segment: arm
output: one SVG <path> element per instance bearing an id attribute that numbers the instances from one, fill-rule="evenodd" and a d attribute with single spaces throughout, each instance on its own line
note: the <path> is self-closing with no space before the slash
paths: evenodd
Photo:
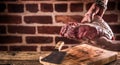
<path id="1" fill-rule="evenodd" d="M 66 25 L 67 26 L 63 26 L 61 30 L 61 35 L 68 38 L 80 40 L 86 38 L 90 40 L 94 40 L 96 42 L 91 45 L 101 46 L 100 47 L 102 48 L 114 51 L 120 51 L 120 41 L 110 40 L 113 36 L 113 32 L 112 31 L 108 25 L 108 24 L 103 21 L 105 20 L 101 20 L 106 9 L 106 7 L 108 0 L 100 0 L 101 3 L 100 2 L 99 4 L 99 0 L 95 0 L 98 1 L 98 4 L 97 2 L 93 4 L 86 14 L 85 15 L 85 16 L 82 21 L 83 23 L 87 21 L 87 22 L 91 22 L 92 18 L 94 19 L 96 18 L 96 22 L 90 23 L 86 23 L 90 25 L 82 24 L 81 26 L 79 22 L 79 25 L 77 22 L 77 25 L 71 23 Z M 98 16 L 97 18 L 95 17 L 93 16 Z M 101 4 L 102 2 L 104 4 Z M 98 26 L 100 27 L 97 27 Z"/>
<path id="2" fill-rule="evenodd" d="M 107 8 L 107 6 L 108 0 L 96 0 L 96 6 L 99 7 L 100 10 L 99 11 L 97 14 L 98 16 L 103 17 L 104 14 Z"/>
<path id="3" fill-rule="evenodd" d="M 81 22 L 83 23 L 87 22 L 91 22 L 94 18 L 95 15 L 96 17 L 96 15 L 102 18 L 107 8 L 107 6 L 108 0 L 96 0 L 96 2 L 92 4 L 92 5 L 85 15 Z"/>

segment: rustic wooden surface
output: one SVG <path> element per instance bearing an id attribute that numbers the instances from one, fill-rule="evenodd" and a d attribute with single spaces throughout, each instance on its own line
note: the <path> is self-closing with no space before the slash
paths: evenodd
<path id="1" fill-rule="evenodd" d="M 109 51 L 95 47 L 90 45 L 84 44 L 80 45 L 64 50 L 68 53 L 67 54 L 61 65 L 103 65 L 112 61 L 113 61 L 117 59 L 117 53 L 115 52 Z M 49 63 L 47 62 L 41 61 L 42 64 L 47 65 L 59 65 L 57 64 Z M 46 55 L 42 56 L 40 57 L 46 57 L 44 56 Z M 48 53 L 47 55 L 49 55 Z"/>
<path id="2" fill-rule="evenodd" d="M 0 52 L 0 60 L 39 60 L 39 56 L 42 54 L 39 52 Z"/>
<path id="3" fill-rule="evenodd" d="M 50 54 L 51 52 L 4 52 L 2 51 L 2 52 L 0 52 L 0 65 L 44 65 L 39 63 L 40 63 L 38 59 L 39 59 L 39 54 L 40 54 L 40 56 L 44 56 L 44 55 L 47 55 Z M 113 62 L 109 63 L 105 65 L 120 65 L 120 60 L 119 59 Z M 27 58 L 27 59 L 24 58 L 29 57 L 29 54 L 31 56 L 31 54 L 34 54 L 35 56 L 37 56 L 36 59 L 35 58 Z M 21 53 L 19 56 L 19 57 L 17 56 L 17 59 L 15 59 L 16 57 L 15 55 L 17 55 L 17 53 Z M 25 55 L 28 55 L 28 56 L 23 56 L 25 54 Z M 34 57 L 33 55 L 32 57 Z M 12 57 L 12 60 L 11 57 Z M 1 56 L 1 55 L 3 55 Z M 8 56 L 6 57 L 6 56 Z M 21 57 L 23 57 L 21 58 Z M 37 54 L 37 55 L 36 55 Z M 38 55 L 38 56 L 37 55 Z M 10 56 L 10 57 L 9 57 Z M 20 58 L 20 59 L 19 59 Z"/>
<path id="4" fill-rule="evenodd" d="M 0 60 L 0 65 L 42 65 L 44 64 L 40 64 L 39 61 L 35 61 L 33 60 L 29 61 L 23 60 L 25 61 L 21 61 L 15 60 L 17 61 L 13 60 Z M 119 59 L 115 61 L 110 63 L 104 65 L 120 65 L 120 60 Z"/>
<path id="5" fill-rule="evenodd" d="M 1 51 L 0 54 L 0 65 L 44 65 L 39 62 L 39 57 L 44 57 L 50 54 L 52 52 L 15 52 L 9 51 L 11 52 L 3 51 L 5 52 Z M 113 62 L 111 62 L 105 65 L 120 65 L 120 60 L 119 59 Z M 105 56 L 101 57 L 106 59 L 105 59 L 100 62 L 107 61 L 107 63 L 110 59 L 109 58 L 109 60 L 105 60 L 108 58 L 105 57 L 109 56 L 108 55 L 110 55 L 114 52 L 108 51 L 111 53 L 107 53 L 106 52 L 107 56 Z M 93 55 L 89 57 L 93 57 L 96 58 L 94 56 L 97 54 L 93 54 Z M 62 61 L 67 63 L 69 61 Z M 114 59 L 116 58 L 112 58 L 111 56 L 111 59 Z M 66 58 L 64 59 L 68 59 L 70 58 Z M 84 60 L 81 61 L 84 62 Z M 92 61 L 94 61 L 93 59 Z M 70 54 L 70 51 L 69 52 Z M 101 58 L 100 56 L 99 57 Z"/>
<path id="6" fill-rule="evenodd" d="M 0 60 L 0 65 L 43 65 L 38 62 L 40 61 L 32 60 L 23 60 L 25 61 L 21 60 Z"/>
<path id="7" fill-rule="evenodd" d="M 31 51 L 27 52 L 21 52 L 11 51 L 9 52 L 5 51 L 1 51 L 0 54 L 0 65 L 41 65 L 43 64 L 40 64 L 39 60 L 39 56 L 40 57 L 42 53 L 40 52 L 29 52 Z M 51 52 L 46 52 L 49 53 Z"/>

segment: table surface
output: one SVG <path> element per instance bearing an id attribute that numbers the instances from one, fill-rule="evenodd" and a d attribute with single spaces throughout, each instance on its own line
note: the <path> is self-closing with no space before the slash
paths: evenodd
<path id="1" fill-rule="evenodd" d="M 88 60 L 80 61 L 86 64 L 86 63 L 88 64 L 90 62 L 91 64 L 92 62 L 96 64 L 98 65 L 100 63 L 98 62 L 103 62 L 100 64 L 110 63 L 105 65 L 120 65 L 120 59 L 117 59 L 116 57 L 117 53 L 112 51 L 109 51 L 95 47 L 88 45 L 82 44 L 84 45 L 78 45 L 71 48 L 65 49 L 61 51 L 66 51 L 67 53 L 66 57 L 65 58 L 69 59 L 69 60 L 64 59 L 63 63 L 61 65 L 65 63 L 67 63 L 64 65 L 67 65 L 69 63 L 71 64 L 72 65 L 76 65 L 73 63 L 73 61 L 75 61 L 77 65 L 82 63 L 78 62 L 83 58 L 80 57 L 87 58 L 85 57 L 90 58 L 92 58 Z M 38 52 L 28 51 L 29 52 L 25 51 L 1 51 L 0 54 L 0 65 L 43 65 L 41 64 L 40 63 L 40 58 L 44 57 L 50 54 L 51 53 L 50 51 L 48 52 L 49 51 L 45 52 L 46 51 L 42 52 Z M 69 54 L 73 54 L 76 56 L 72 57 L 69 58 Z M 72 64 L 70 62 L 70 61 L 71 59 L 72 61 Z M 95 63 L 96 61 L 99 63 Z M 88 61 L 89 61 L 89 62 L 85 62 Z M 114 60 L 116 61 L 113 61 Z M 112 61 L 114 62 L 111 62 Z"/>
<path id="2" fill-rule="evenodd" d="M 0 60 L 0 65 L 43 65 L 39 63 L 40 62 L 36 60 L 34 61 L 35 60 L 29 61 L 31 60 L 27 61 L 29 60 L 25 61 L 13 60 Z M 105 65 L 120 65 L 120 59 L 116 59 L 118 60 L 112 62 L 108 64 Z"/>
<path id="3" fill-rule="evenodd" d="M 0 65 L 42 65 L 42 64 L 40 64 L 40 62 L 39 62 L 39 57 L 41 54 L 44 54 L 44 53 L 50 53 L 50 52 L 43 52 L 41 53 L 41 52 L 0 52 Z M 117 60 L 105 65 L 120 65 L 120 59 L 117 59 Z M 19 58 L 21 57 L 16 56 L 18 55 L 18 53 L 19 53 L 19 55 L 25 54 L 24 58 L 25 60 L 20 60 Z M 34 58 L 31 57 L 25 58 L 25 56 L 29 55 L 28 56 L 33 56 Z M 15 57 L 18 58 L 19 60 L 15 59 Z M 29 58 L 31 58 L 32 60 L 28 60 Z M 6 56 L 6 58 L 4 56 Z M 9 58 L 10 55 L 10 58 Z M 2 55 L 2 56 L 1 55 Z M 11 59 L 10 59 L 11 58 Z M 23 58 L 22 58 L 23 59 Z M 36 58 L 36 59 L 35 59 Z"/>

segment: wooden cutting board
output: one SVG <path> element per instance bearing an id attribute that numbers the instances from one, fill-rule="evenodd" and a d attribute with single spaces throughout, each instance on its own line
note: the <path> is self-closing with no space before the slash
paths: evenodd
<path id="1" fill-rule="evenodd" d="M 85 44 L 80 45 L 76 46 L 75 46 L 71 48 L 66 49 L 62 50 L 67 52 L 67 53 L 62 63 L 58 65 L 103 65 L 112 61 L 116 60 L 117 58 L 117 53 L 115 52 L 106 50 L 99 48 L 89 45 Z M 55 64 L 46 62 L 40 61 L 41 64 L 46 65 L 57 65 L 59 64 Z M 40 56 L 40 59 L 45 57 L 46 55 L 50 55 L 48 54 L 47 54 L 43 56 Z"/>

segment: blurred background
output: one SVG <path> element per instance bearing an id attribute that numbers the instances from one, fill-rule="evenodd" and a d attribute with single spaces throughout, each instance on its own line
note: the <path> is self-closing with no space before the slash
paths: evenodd
<path id="1" fill-rule="evenodd" d="M 61 28 L 65 23 L 72 22 L 80 22 L 84 15 L 87 11 L 91 5 L 94 1 L 95 0 L 0 0 L 0 51 L 34 51 L 38 52 L 43 51 L 52 51 L 54 48 L 55 44 L 59 41 L 64 41 L 65 43 L 64 47 L 62 48 L 66 48 L 71 47 L 71 46 L 80 44 L 79 42 L 69 39 L 62 37 L 59 34 L 59 32 Z M 103 18 L 110 26 L 115 34 L 116 40 L 120 40 L 120 0 L 109 0 L 108 7 L 108 8 Z"/>

